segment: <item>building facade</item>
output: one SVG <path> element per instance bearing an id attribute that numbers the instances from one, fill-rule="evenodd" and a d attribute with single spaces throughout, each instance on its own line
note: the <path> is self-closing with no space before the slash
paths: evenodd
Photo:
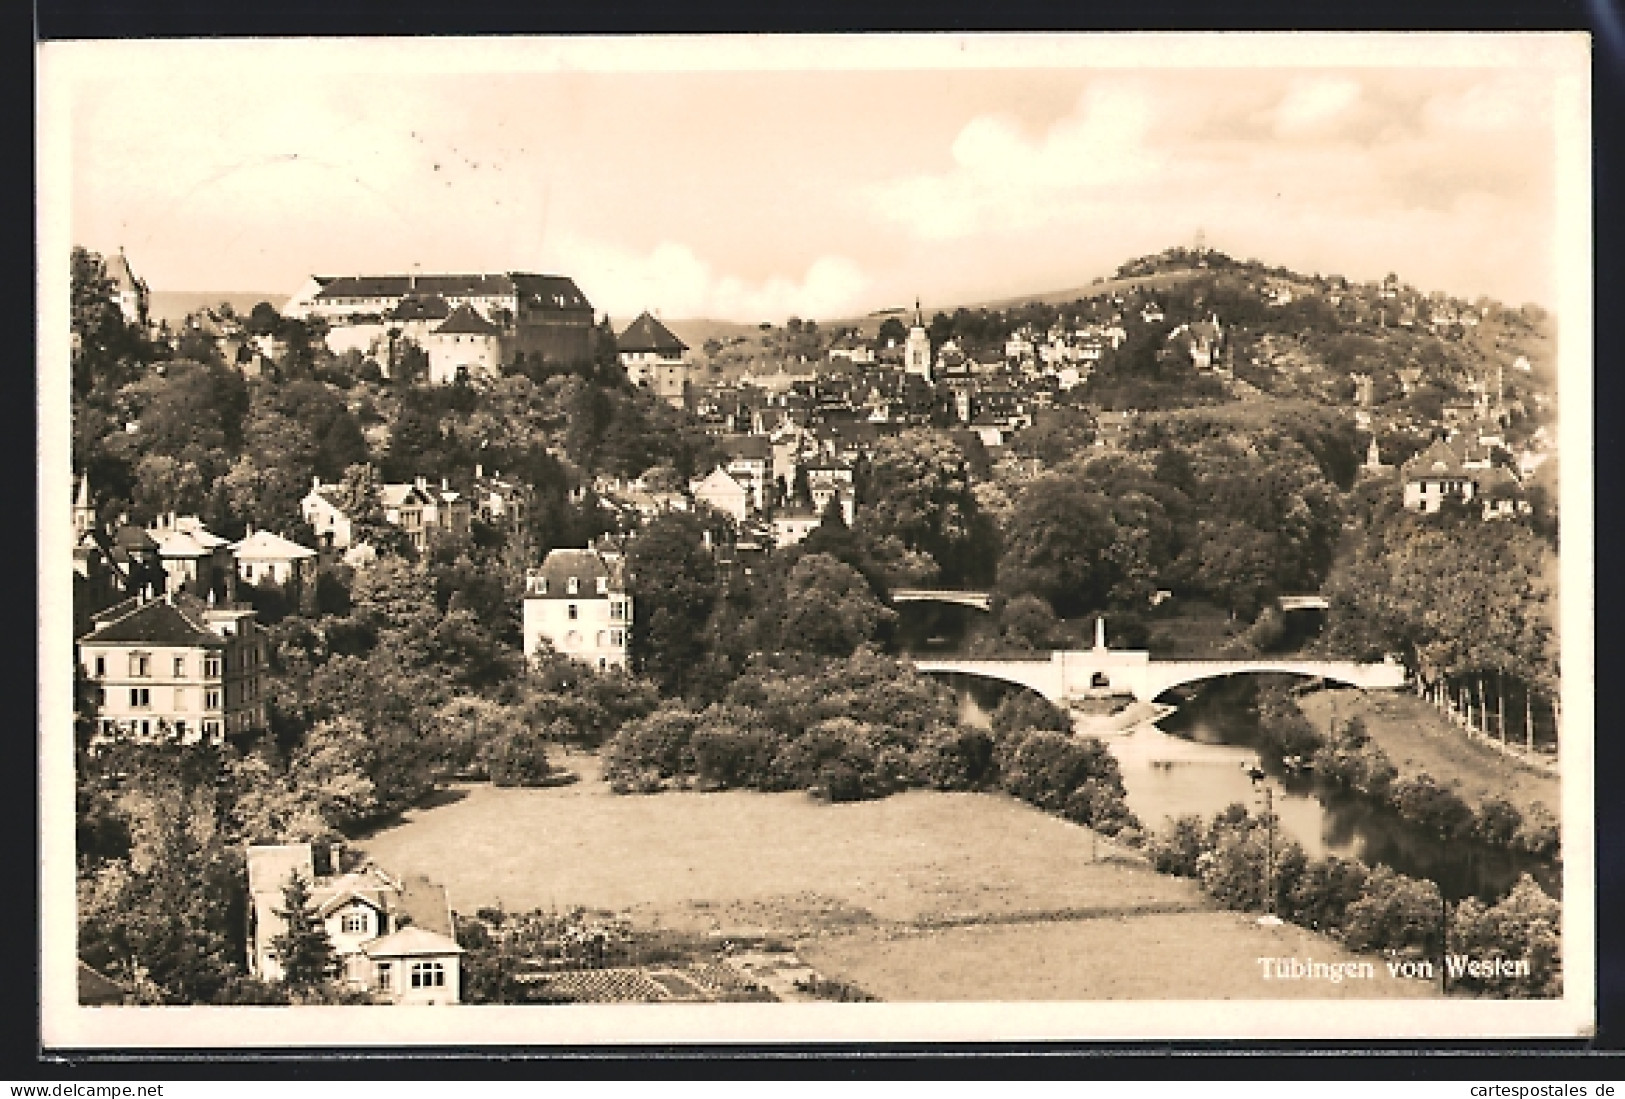
<path id="1" fill-rule="evenodd" d="M 540 567 L 527 573 L 522 622 L 523 649 L 527 658 L 534 657 L 545 640 L 557 653 L 602 669 L 627 667 L 629 640 L 633 617 L 633 601 L 627 589 L 624 559 L 618 554 L 593 548 L 551 550 Z"/>
<path id="2" fill-rule="evenodd" d="M 246 850 L 249 891 L 247 940 L 250 972 L 261 981 L 278 981 L 284 975 L 274 940 L 287 932 L 284 891 L 296 874 L 309 886 L 309 902 L 333 946 L 338 981 L 350 989 L 371 993 L 375 999 L 398 1004 L 457 1004 L 460 1000 L 460 946 L 455 942 L 453 919 L 444 888 L 422 877 L 397 879 L 374 865 L 335 875 L 317 875 L 312 845 L 306 843 L 250 846 Z"/>
<path id="3" fill-rule="evenodd" d="M 92 617 L 93 628 L 78 639 L 79 665 L 97 693 L 98 716 L 93 745 L 125 740 L 152 743 L 222 743 L 225 737 L 265 726 L 265 707 L 260 684 L 268 660 L 267 643 L 250 607 L 235 605 L 209 605 L 183 593 L 151 599 L 134 597 Z"/>
<path id="4" fill-rule="evenodd" d="M 644 312 L 615 338 L 617 353 L 632 385 L 647 387 L 664 401 L 676 407 L 683 407 L 686 402 L 691 376 L 687 345 L 651 314 Z"/>

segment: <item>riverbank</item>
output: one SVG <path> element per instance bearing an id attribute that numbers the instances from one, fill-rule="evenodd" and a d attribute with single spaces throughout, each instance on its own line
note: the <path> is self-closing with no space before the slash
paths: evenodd
<path id="1" fill-rule="evenodd" d="M 1402 781 L 1426 773 L 1440 786 L 1455 792 L 1477 815 L 1491 798 L 1510 802 L 1526 820 L 1544 813 L 1556 817 L 1560 807 L 1560 781 L 1543 768 L 1528 766 L 1493 747 L 1471 739 L 1424 700 L 1407 693 L 1332 689 L 1303 694 L 1295 701 L 1318 734 L 1329 737 L 1334 721 L 1341 724 L 1355 717 L 1362 718 L 1371 741 L 1391 760 Z"/>

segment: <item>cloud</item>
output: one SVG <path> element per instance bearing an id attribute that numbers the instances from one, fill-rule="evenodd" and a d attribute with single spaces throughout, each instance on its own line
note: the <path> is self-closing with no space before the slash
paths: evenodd
<path id="1" fill-rule="evenodd" d="M 884 219 L 900 223 L 927 240 L 952 239 L 991 229 L 1026 229 L 1078 214 L 1077 204 L 1101 190 L 1153 176 L 1161 163 L 1146 142 L 1153 115 L 1150 96 L 1136 84 L 1096 82 L 1085 91 L 1073 112 L 1055 123 L 1037 140 L 1029 138 L 1011 117 L 996 114 L 976 116 L 961 129 L 951 147 L 952 167 L 945 172 L 911 176 L 875 184 L 866 191 L 870 207 Z"/>
<path id="2" fill-rule="evenodd" d="M 826 255 L 815 260 L 798 276 L 777 275 L 755 282 L 717 271 L 685 244 L 665 240 L 648 252 L 639 252 L 614 244 L 577 238 L 560 238 L 551 249 L 561 265 L 569 269 L 596 306 L 616 317 L 630 317 L 647 309 L 672 318 L 708 318 L 744 321 L 781 320 L 790 316 L 827 317 L 857 310 L 872 281 L 858 265 L 844 256 Z"/>
<path id="3" fill-rule="evenodd" d="M 1275 133 L 1284 137 L 1304 136 L 1322 132 L 1347 116 L 1360 100 L 1361 86 L 1349 78 L 1309 78 L 1294 81 L 1276 106 L 1274 112 Z"/>

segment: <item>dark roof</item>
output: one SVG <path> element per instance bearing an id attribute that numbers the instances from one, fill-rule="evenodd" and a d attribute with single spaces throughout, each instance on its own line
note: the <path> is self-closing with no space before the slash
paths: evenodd
<path id="1" fill-rule="evenodd" d="M 346 298 L 406 298 L 413 295 L 451 297 L 488 296 L 518 296 L 528 305 L 545 309 L 591 311 L 591 305 L 570 277 L 507 271 L 497 274 L 463 274 L 344 276 L 327 278 L 316 298 L 323 300 Z"/>
<path id="2" fill-rule="evenodd" d="M 1518 479 L 1509 471 L 1500 466 L 1478 471 L 1477 483 L 1480 495 L 1492 498 L 1516 498 L 1522 494 L 1522 486 Z"/>
<path id="3" fill-rule="evenodd" d="M 634 321 L 616 339 L 617 350 L 624 352 L 652 352 L 681 353 L 687 350 L 687 345 L 647 311 Z"/>
<path id="4" fill-rule="evenodd" d="M 771 459 L 771 441 L 768 437 L 759 435 L 745 435 L 741 436 L 726 437 L 720 441 L 721 448 L 731 458 L 756 459 Z"/>
<path id="5" fill-rule="evenodd" d="M 570 598 L 567 581 L 571 576 L 579 580 L 577 597 L 597 595 L 597 577 L 608 577 L 610 590 L 624 591 L 623 569 L 619 560 L 608 560 L 596 550 L 589 548 L 555 549 L 549 552 L 541 567 L 530 575 L 547 580 L 546 598 Z M 534 590 L 527 586 L 527 596 L 538 597 Z"/>
<path id="6" fill-rule="evenodd" d="M 435 334 L 473 334 L 489 336 L 500 335 L 501 329 L 486 319 L 470 306 L 465 303 L 453 311 L 448 319 L 434 330 Z"/>
<path id="7" fill-rule="evenodd" d="M 456 937 L 451 921 L 448 897 L 444 886 L 422 875 L 409 875 L 402 880 L 399 898 L 399 911 L 410 919 L 410 925 L 452 937 Z"/>
<path id="8" fill-rule="evenodd" d="M 116 531 L 114 538 L 114 546 L 128 550 L 142 550 L 155 552 L 157 548 L 157 543 L 146 530 L 137 526 L 125 524 Z"/>
<path id="9" fill-rule="evenodd" d="M 516 290 L 527 305 L 563 311 L 578 310 L 591 311 L 592 305 L 570 277 L 558 275 L 545 275 L 514 272 L 509 275 Z"/>
<path id="10" fill-rule="evenodd" d="M 1449 443 L 1442 439 L 1436 441 L 1426 449 L 1405 463 L 1401 469 L 1405 479 L 1436 477 L 1460 477 L 1464 472 L 1461 455 Z"/>
<path id="11" fill-rule="evenodd" d="M 451 313 L 451 308 L 444 298 L 438 295 L 412 295 L 402 299 L 390 315 L 395 319 L 404 321 L 419 320 L 434 320 L 447 318 Z"/>
<path id="12" fill-rule="evenodd" d="M 118 618 L 107 622 L 80 638 L 81 642 L 101 643 L 108 642 L 149 644 L 157 646 L 222 647 L 227 643 L 223 637 L 166 599 L 154 599 Z"/>
<path id="13" fill-rule="evenodd" d="M 513 281 L 503 274 L 481 275 L 419 275 L 347 276 L 335 277 L 316 295 L 317 299 L 404 297 L 411 295 L 470 296 L 503 296 L 513 294 Z"/>

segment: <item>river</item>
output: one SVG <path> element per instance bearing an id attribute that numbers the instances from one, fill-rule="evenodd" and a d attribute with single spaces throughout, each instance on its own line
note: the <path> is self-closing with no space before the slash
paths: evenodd
<path id="1" fill-rule="evenodd" d="M 1247 688 L 1232 681 L 1212 686 L 1200 692 L 1154 726 L 1106 739 L 1121 764 L 1128 805 L 1151 831 L 1163 827 L 1169 818 L 1189 813 L 1208 818 L 1237 801 L 1260 813 L 1264 807 L 1264 787 L 1270 790 L 1281 833 L 1300 844 L 1311 857 L 1335 855 L 1388 866 L 1409 876 L 1433 880 L 1452 902 L 1471 895 L 1489 903 L 1505 895 L 1523 872 L 1528 872 L 1553 896 L 1560 895 L 1560 871 L 1554 864 L 1480 843 L 1444 840 L 1402 819 L 1389 809 L 1310 775 L 1290 775 L 1260 750 L 1257 719 Z M 1002 688 L 957 676 L 950 678 L 960 698 L 962 719 L 984 726 Z M 1255 785 L 1245 769 L 1255 761 L 1262 763 L 1266 776 Z"/>

